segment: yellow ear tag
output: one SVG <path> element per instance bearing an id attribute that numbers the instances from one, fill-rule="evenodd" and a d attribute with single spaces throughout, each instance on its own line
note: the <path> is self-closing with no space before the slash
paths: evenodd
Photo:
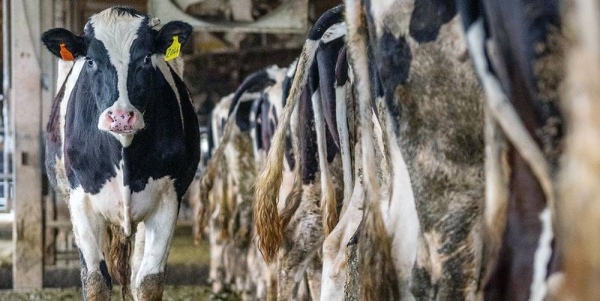
<path id="1" fill-rule="evenodd" d="M 170 47 L 166 50 L 165 59 L 165 61 L 168 61 L 176 58 L 179 57 L 180 53 L 181 44 L 180 43 L 178 40 L 178 36 L 174 36 L 173 38 L 173 42 Z"/>
<path id="2" fill-rule="evenodd" d="M 60 54 L 63 60 L 68 61 L 73 61 L 75 60 L 73 54 L 67 49 L 65 44 L 64 43 L 60 43 Z"/>

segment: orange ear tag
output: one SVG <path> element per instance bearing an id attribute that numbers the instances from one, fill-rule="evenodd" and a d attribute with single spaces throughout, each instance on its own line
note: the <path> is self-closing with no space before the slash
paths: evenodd
<path id="1" fill-rule="evenodd" d="M 68 61 L 73 61 L 75 60 L 73 54 L 67 49 L 65 44 L 64 43 L 60 43 L 60 54 L 63 60 Z"/>

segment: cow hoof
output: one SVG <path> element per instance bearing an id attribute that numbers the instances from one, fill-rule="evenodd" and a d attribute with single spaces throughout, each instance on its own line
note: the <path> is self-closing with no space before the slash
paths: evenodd
<path id="1" fill-rule="evenodd" d="M 85 295 L 87 301 L 106 301 L 110 300 L 110 289 L 107 284 L 105 279 L 100 272 L 94 272 L 86 276 L 85 283 Z"/>
<path id="2" fill-rule="evenodd" d="M 137 289 L 137 300 L 144 301 L 149 301 L 162 300 L 162 298 L 164 287 L 164 280 L 165 276 L 164 273 L 158 273 L 145 276 Z"/>

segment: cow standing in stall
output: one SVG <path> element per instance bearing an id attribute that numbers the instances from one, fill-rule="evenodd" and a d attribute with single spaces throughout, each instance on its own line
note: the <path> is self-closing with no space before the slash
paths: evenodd
<path id="1" fill-rule="evenodd" d="M 561 75 L 563 41 L 557 3 L 539 1 L 498 3 L 491 1 L 459 1 L 466 37 L 461 36 L 456 16 L 457 10 L 452 2 L 416 1 L 411 6 L 405 1 L 348 1 L 349 47 L 361 105 L 361 124 L 370 125 L 370 102 L 379 108 L 378 119 L 384 131 L 385 149 L 392 178 L 389 209 L 382 207 L 383 219 L 376 205 L 372 207 L 367 203 L 359 242 L 359 274 L 364 281 L 358 288 L 365 299 L 414 298 L 419 300 L 433 298 L 511 300 L 541 300 L 554 295 L 561 284 L 560 263 L 553 236 L 553 176 L 561 150 L 562 123 L 557 104 Z M 363 126 L 363 163 L 367 200 L 377 205 L 379 194 L 374 165 L 373 131 Z M 486 119 L 487 158 L 486 167 L 487 203 L 482 200 L 482 131 L 483 117 L 475 75 L 465 55 L 466 43 L 486 94 L 491 118 Z M 385 269 L 389 260 L 395 263 L 397 280 Z M 436 66 L 442 66 L 458 74 L 436 70 Z M 372 63 L 377 66 L 376 72 L 365 72 Z M 399 284 L 399 292 L 388 289 Z M 371 48 L 374 55 L 366 55 Z M 504 134 L 511 143 L 507 145 Z M 376 87 L 380 80 L 381 90 Z"/>
<path id="2" fill-rule="evenodd" d="M 390 256 L 395 264 L 402 298 L 406 298 L 406 283 L 415 299 L 471 299 L 484 297 L 493 300 L 541 300 L 554 288 L 547 285 L 547 279 L 559 266 L 553 244 L 552 216 L 554 195 L 550 173 L 555 170 L 561 142 L 561 119 L 557 106 L 562 57 L 560 26 L 557 4 L 534 0 L 525 5 L 518 0 L 500 4 L 492 1 L 459 1 L 466 36 L 461 37 L 455 3 L 418 1 L 407 7 L 403 1 L 367 1 L 363 7 L 353 0 L 348 5 L 351 50 L 362 104 L 374 98 L 377 105 L 378 95 L 370 96 L 364 86 L 371 74 L 364 72 L 368 63 L 361 13 L 364 8 L 373 55 L 383 92 L 379 119 L 386 132 L 388 158 L 394 178 L 386 227 L 392 239 Z M 379 254 L 372 251 L 374 241 L 386 248 L 385 235 L 376 216 L 369 232 L 367 223 L 359 240 L 360 273 L 363 279 L 386 279 L 385 269 L 371 269 L 388 261 L 385 249 Z M 465 57 L 465 44 L 468 48 L 486 94 L 491 119 L 487 119 L 488 150 L 486 168 L 487 202 L 482 202 L 483 111 L 478 99 L 480 94 L 474 71 Z M 360 288 L 364 298 L 383 298 L 381 287 L 388 287 L 395 281 L 392 276 L 385 282 L 364 281 Z M 400 188 L 408 192 L 411 187 L 415 196 L 393 197 Z M 374 170 L 369 160 L 363 155 L 364 171 Z M 418 220 L 405 215 L 412 212 L 410 202 L 415 204 Z M 378 195 L 375 184 L 367 194 Z M 360 115 L 364 123 L 368 113 L 365 109 Z M 435 66 L 443 66 L 456 74 L 440 70 Z M 372 143 L 363 136 L 363 148 Z M 395 181 L 405 182 L 408 175 L 410 188 Z M 404 157 L 409 174 L 402 171 Z M 400 147 L 394 156 L 394 140 Z M 375 181 L 365 173 L 365 181 Z M 502 134 L 512 143 L 507 146 Z M 502 128 L 503 134 L 499 133 L 496 121 Z M 418 241 L 409 239 L 418 233 Z M 389 291 L 388 298 L 396 295 Z"/>
<path id="3" fill-rule="evenodd" d="M 487 0 L 476 1 L 466 0 L 458 2 L 470 53 L 486 95 L 487 110 L 486 127 L 486 182 L 487 196 L 484 219 L 485 268 L 481 281 L 485 288 L 485 300 L 543 300 L 547 297 L 555 296 L 559 288 L 562 268 L 559 244 L 555 243 L 557 207 L 555 203 L 555 175 L 559 167 L 559 158 L 562 153 L 563 119 L 559 106 L 560 93 L 559 88 L 563 80 L 564 38 L 562 33 L 559 1 L 505 1 L 501 4 Z"/>
<path id="4" fill-rule="evenodd" d="M 174 21 L 164 25 L 159 32 L 153 29 L 159 21 L 128 8 L 113 7 L 92 16 L 86 25 L 83 35 L 78 36 L 65 29 L 53 29 L 43 33 L 42 40 L 51 52 L 65 60 L 75 61 L 55 99 L 47 129 L 46 164 L 49 179 L 56 190 L 67 195 L 76 242 L 80 252 L 84 300 L 109 300 L 112 285 L 111 276 L 123 285 L 123 298 L 131 281 L 133 297 L 139 300 L 162 300 L 166 263 L 181 199 L 193 178 L 199 161 L 199 139 L 198 122 L 185 85 L 177 73 L 164 61 L 179 55 L 179 45 L 185 43 L 191 34 L 192 28 L 186 23 Z M 135 270 L 130 270 L 131 237 L 136 233 L 136 240 L 145 238 L 145 243 L 135 248 L 133 257 Z M 110 246 L 105 246 L 103 238 L 108 227 L 111 235 Z"/>

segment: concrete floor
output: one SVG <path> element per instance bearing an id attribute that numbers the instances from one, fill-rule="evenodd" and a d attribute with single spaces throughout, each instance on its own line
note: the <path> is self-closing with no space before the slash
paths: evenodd
<path id="1" fill-rule="evenodd" d="M 57 289 L 47 288 L 47 289 L 25 292 L 16 292 L 8 290 L 0 290 L 0 300 L 13 301 L 54 301 L 59 300 L 63 301 L 78 300 L 78 301 L 82 299 L 82 294 L 80 288 L 75 288 Z M 205 286 L 166 286 L 163 295 L 163 300 L 174 301 L 190 301 L 215 300 L 215 296 L 211 296 L 209 288 Z M 120 292 L 120 288 L 118 287 L 112 289 L 112 300 L 121 300 Z M 236 300 L 225 296 L 223 299 L 220 298 L 216 300 Z"/>
<path id="2" fill-rule="evenodd" d="M 203 286 L 207 285 L 210 259 L 209 247 L 207 241 L 203 241 L 200 246 L 194 246 L 191 227 L 185 226 L 181 226 L 176 229 L 175 237 L 173 238 L 171 250 L 167 265 L 167 284 L 180 286 L 185 285 Z M 51 288 L 80 287 L 80 274 L 79 267 L 77 262 L 72 262 L 75 264 L 51 266 L 46 266 L 44 273 L 44 287 Z M 0 228 L 0 289 L 12 289 L 12 245 L 10 225 L 6 226 Z M 0 294 L 0 300 L 12 300 L 4 298 Z M 47 300 L 45 299 L 30 299 L 33 300 Z M 64 300 L 61 298 L 52 300 Z"/>

